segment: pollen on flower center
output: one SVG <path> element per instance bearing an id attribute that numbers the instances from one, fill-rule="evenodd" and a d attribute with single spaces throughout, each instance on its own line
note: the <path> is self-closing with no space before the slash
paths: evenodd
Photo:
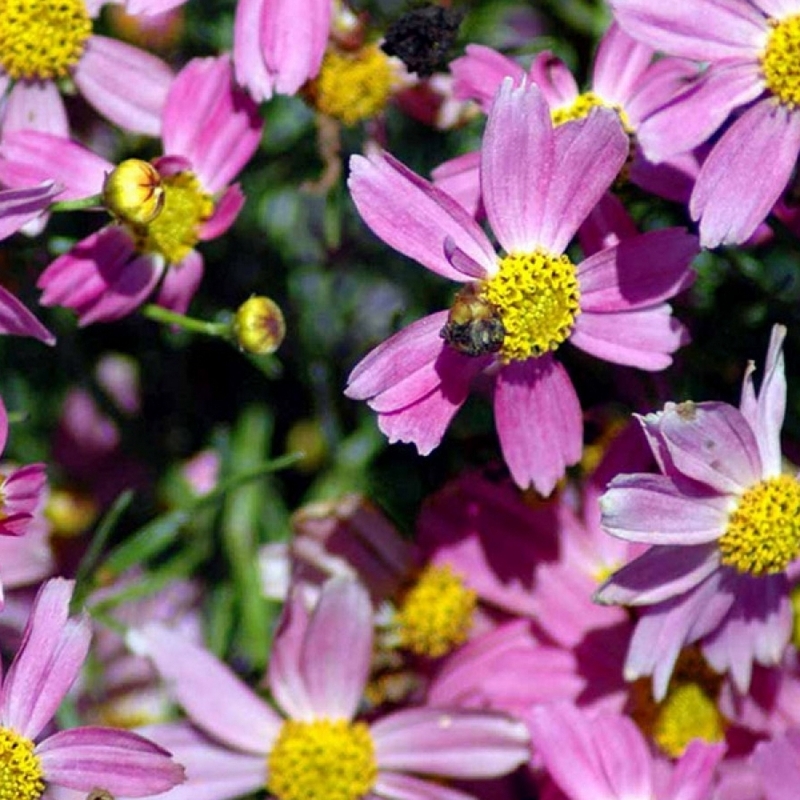
<path id="1" fill-rule="evenodd" d="M 363 723 L 350 723 L 345 720 L 330 720 L 322 719 L 309 722 L 292 720 L 285 721 L 268 756 L 268 771 L 267 790 L 281 800 L 357 800 L 368 794 L 377 780 L 377 766 L 374 744 L 368 726 Z"/>
<path id="2" fill-rule="evenodd" d="M 462 579 L 447 565 L 441 566 L 429 565 L 420 575 L 416 583 L 408 590 L 396 615 L 400 645 L 416 654 L 435 658 L 444 655 L 466 640 L 472 625 L 477 600 L 476 593 L 466 587 Z"/>
<path id="3" fill-rule="evenodd" d="M 575 267 L 566 255 L 554 256 L 541 251 L 530 253 L 511 253 L 501 260 L 497 274 L 483 284 L 483 295 L 499 313 L 506 333 L 500 353 L 504 361 L 522 361 L 557 349 L 570 336 L 576 317 L 580 312 L 580 291 Z"/>
<path id="4" fill-rule="evenodd" d="M 570 105 L 559 107 L 551 111 L 551 120 L 555 128 L 569 121 L 579 120 L 587 117 L 593 108 L 602 107 L 610 108 L 616 111 L 625 130 L 629 134 L 634 132 L 624 108 L 617 104 L 610 104 L 593 92 L 587 91 L 577 96 Z"/>
<path id="5" fill-rule="evenodd" d="M 779 99 L 781 103 L 792 108 L 800 105 L 800 15 L 793 15 L 780 20 L 768 20 L 772 29 L 769 35 L 765 49 L 761 57 L 761 64 L 764 80 L 769 91 Z"/>
<path id="6" fill-rule="evenodd" d="M 200 225 L 210 217 L 214 209 L 214 199 L 203 190 L 195 174 L 189 171 L 186 171 L 162 178 L 163 196 L 163 205 L 157 216 L 147 225 L 131 225 L 130 229 L 134 235 L 137 251 L 144 253 L 156 253 L 162 255 L 168 264 L 176 264 L 183 260 L 198 242 Z"/>
<path id="7" fill-rule="evenodd" d="M 759 576 L 782 572 L 800 553 L 800 482 L 787 474 L 764 480 L 747 490 L 740 499 L 736 508 L 730 515 L 726 529 L 718 542 L 722 563 L 743 573 Z"/>
<path id="8" fill-rule="evenodd" d="M 0 0 L 0 65 L 12 79 L 50 80 L 66 77 L 71 69 L 81 58 L 86 42 L 92 31 L 92 24 L 83 0 Z"/>
<path id="9" fill-rule="evenodd" d="M 39 800 L 45 789 L 42 770 L 39 758 L 35 755 L 33 742 L 8 728 L 0 728 L 0 800 Z"/>
<path id="10" fill-rule="evenodd" d="M 376 115 L 385 107 L 395 83 L 395 75 L 388 57 L 378 46 L 373 44 L 352 52 L 347 52 L 331 49 L 326 52 L 318 76 L 311 84 L 309 94 L 316 108 L 323 113 L 339 120 L 349 126 Z"/>

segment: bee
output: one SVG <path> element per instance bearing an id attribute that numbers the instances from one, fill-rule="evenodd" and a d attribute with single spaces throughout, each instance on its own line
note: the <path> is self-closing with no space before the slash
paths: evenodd
<path id="1" fill-rule="evenodd" d="M 440 331 L 440 335 L 449 346 L 461 353 L 473 357 L 483 356 L 498 352 L 503 344 L 506 332 L 501 318 L 496 308 L 481 295 L 475 284 L 469 284 L 459 291 L 449 312 L 447 322 Z"/>

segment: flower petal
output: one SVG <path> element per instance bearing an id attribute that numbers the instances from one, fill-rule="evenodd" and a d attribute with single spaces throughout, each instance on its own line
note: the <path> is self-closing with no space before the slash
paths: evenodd
<path id="1" fill-rule="evenodd" d="M 15 82 L 7 97 L 2 120 L 3 137 L 14 131 L 23 130 L 35 130 L 63 138 L 69 138 L 70 132 L 66 110 L 57 85 L 52 81 L 26 80 L 22 79 Z"/>
<path id="2" fill-rule="evenodd" d="M 548 355 L 539 358 L 505 365 L 498 374 L 494 398 L 495 422 L 504 458 L 515 481 L 521 487 L 532 485 L 540 494 L 549 495 L 563 475 L 567 466 L 577 463 L 582 453 L 582 415 L 579 401 L 566 370 Z"/>
<path id="3" fill-rule="evenodd" d="M 654 53 L 652 48 L 632 38 L 617 23 L 612 22 L 603 37 L 598 47 L 593 67 L 592 90 L 605 100 L 618 104 L 627 110 L 628 101 L 637 89 L 653 59 Z"/>

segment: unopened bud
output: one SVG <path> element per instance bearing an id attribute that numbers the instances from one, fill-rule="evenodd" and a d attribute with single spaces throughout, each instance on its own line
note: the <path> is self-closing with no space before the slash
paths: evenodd
<path id="1" fill-rule="evenodd" d="M 92 498 L 87 495 L 68 489 L 51 489 L 45 508 L 45 515 L 52 525 L 54 534 L 67 538 L 77 536 L 89 529 L 96 520 L 98 515 L 98 507 Z"/>
<path id="2" fill-rule="evenodd" d="M 271 354 L 276 351 L 284 339 L 286 331 L 284 316 L 279 306 L 268 297 L 260 296 L 254 296 L 243 303 L 237 310 L 233 325 L 235 337 L 240 347 L 247 352 L 259 355 Z"/>
<path id="3" fill-rule="evenodd" d="M 158 216 L 163 207 L 165 196 L 160 174 L 150 163 L 137 159 L 129 159 L 122 162 L 106 177 L 103 188 L 103 201 L 108 210 L 121 221 L 137 225 L 146 225 Z"/>

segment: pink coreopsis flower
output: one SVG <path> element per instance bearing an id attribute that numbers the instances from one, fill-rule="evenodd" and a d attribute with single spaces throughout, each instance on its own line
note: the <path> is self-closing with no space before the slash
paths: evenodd
<path id="1" fill-rule="evenodd" d="M 112 122 L 130 131 L 155 136 L 160 134 L 162 108 L 173 76 L 168 66 L 155 56 L 130 45 L 92 32 L 94 18 L 98 15 L 104 0 L 67 0 L 61 3 L 38 0 L 32 3 L 18 3 L 8 9 L 0 28 L 0 95 L 7 95 L 1 117 L 4 134 L 14 130 L 31 128 L 65 137 L 69 135 L 69 125 L 59 86 L 69 80 L 95 109 Z"/>
<path id="2" fill-rule="evenodd" d="M 619 24 L 635 37 L 668 54 L 707 64 L 700 78 L 650 121 L 648 137 L 641 142 L 648 157 L 657 162 L 691 149 L 710 139 L 733 114 L 733 122 L 713 146 L 700 172 L 691 198 L 690 212 L 700 223 L 701 244 L 708 247 L 740 243 L 748 239 L 774 206 L 792 176 L 800 149 L 800 81 L 796 67 L 796 50 L 800 35 L 800 0 L 698 0 L 692 3 L 663 3 L 652 0 L 610 0 Z"/>
<path id="3" fill-rule="evenodd" d="M 612 712 L 587 713 L 565 703 L 556 703 L 548 706 L 540 706 L 531 711 L 529 724 L 534 748 L 551 778 L 562 792 L 556 793 L 551 790 L 544 795 L 549 800 L 627 800 L 634 798 L 652 800 L 707 800 L 712 786 L 715 770 L 724 753 L 725 746 L 694 742 L 674 765 L 652 755 L 644 737 L 631 719 Z"/>
<path id="4" fill-rule="evenodd" d="M 140 219 L 118 214 L 118 221 L 89 236 L 49 265 L 38 281 L 44 306 L 61 305 L 77 311 L 81 325 L 117 319 L 136 309 L 161 281 L 158 303 L 178 311 L 185 311 L 203 276 L 203 258 L 194 247 L 198 242 L 215 238 L 230 228 L 245 200 L 238 184 L 228 185 L 257 148 L 263 128 L 254 103 L 232 83 L 232 70 L 228 57 L 216 58 L 194 59 L 175 77 L 163 111 L 163 145 L 165 153 L 150 164 L 135 162 L 129 186 L 142 188 L 141 211 L 152 205 L 153 215 Z M 69 140 L 28 130 L 7 136 L 1 150 L 0 176 L 5 182 L 24 186 L 44 176 L 56 177 L 65 186 L 64 199 L 95 196 L 102 191 L 114 165 Z M 156 195 L 163 198 L 160 206 L 153 201 Z"/>
<path id="5" fill-rule="evenodd" d="M 91 627 L 87 617 L 69 618 L 68 613 L 74 582 L 54 578 L 42 586 L 33 605 L 20 648 L 2 682 L 2 700 L 0 704 L 0 751 L 3 757 L 3 792 L 17 800 L 48 800 L 59 786 L 82 791 L 103 790 L 114 795 L 139 797 L 165 791 L 183 780 L 183 768 L 172 760 L 169 753 L 145 738 L 129 731 L 90 726 L 58 731 L 37 741 L 77 677 L 87 653 L 91 636 Z"/>
<path id="6" fill-rule="evenodd" d="M 429 707 L 407 708 L 367 722 L 354 720 L 369 672 L 373 635 L 372 609 L 366 589 L 348 578 L 337 578 L 326 584 L 310 616 L 296 592 L 290 600 L 270 658 L 269 683 L 273 698 L 288 716 L 284 719 L 209 652 L 153 624 L 129 635 L 133 648 L 149 655 L 163 678 L 169 682 L 196 729 L 165 727 L 150 734 L 169 747 L 187 768 L 187 783 L 166 793 L 161 800 L 222 800 L 266 788 L 269 794 L 282 800 L 328 795 L 352 800 L 386 798 L 393 800 L 466 800 L 471 797 L 425 777 L 487 778 L 505 774 L 526 761 L 529 756 L 525 726 L 498 713 Z"/>
<path id="7" fill-rule="evenodd" d="M 234 23 L 233 57 L 237 79 L 257 101 L 269 100 L 273 94 L 293 95 L 309 80 L 315 77 L 319 71 L 327 44 L 330 31 L 333 0 L 238 0 Z"/>
<path id="8" fill-rule="evenodd" d="M 567 373 L 553 355 L 567 339 L 586 352 L 612 362 L 656 371 L 665 368 L 686 337 L 666 301 L 692 282 L 689 264 L 697 250 L 696 240 L 680 228 L 654 231 L 619 242 L 576 265 L 563 253 L 576 231 L 614 179 L 628 154 L 628 141 L 614 111 L 596 108 L 586 119 L 553 129 L 547 104 L 537 86 L 514 86 L 509 78 L 502 85 L 489 116 L 481 153 L 482 195 L 489 223 L 505 254 L 498 254 L 486 234 L 460 205 L 385 153 L 351 158 L 350 190 L 363 220 L 386 242 L 440 275 L 464 284 L 450 312 L 441 311 L 414 323 L 368 354 L 350 374 L 346 396 L 369 401 L 390 441 L 413 442 L 422 455 L 437 447 L 451 419 L 466 399 L 472 379 L 484 372 L 492 381 L 496 425 L 504 458 L 516 483 L 549 494 L 568 466 L 577 462 L 582 450 L 581 406 Z"/>
<path id="9" fill-rule="evenodd" d="M 755 394 L 752 362 L 746 370 L 739 409 L 723 402 L 668 404 L 662 412 L 639 418 L 663 474 L 623 474 L 612 480 L 601 501 L 603 527 L 609 534 L 653 546 L 610 578 L 597 593 L 598 602 L 643 606 L 624 667 L 629 681 L 652 673 L 655 699 L 663 698 L 678 653 L 683 646 L 699 640 L 706 660 L 716 672 L 730 671 L 733 683 L 741 692 L 747 691 L 754 661 L 768 666 L 779 664 L 791 635 L 792 619 L 787 568 L 800 554 L 800 480 L 782 472 L 780 433 L 787 398 L 782 346 L 786 328 L 775 326 L 770 342 L 764 379 L 759 394 Z"/>

